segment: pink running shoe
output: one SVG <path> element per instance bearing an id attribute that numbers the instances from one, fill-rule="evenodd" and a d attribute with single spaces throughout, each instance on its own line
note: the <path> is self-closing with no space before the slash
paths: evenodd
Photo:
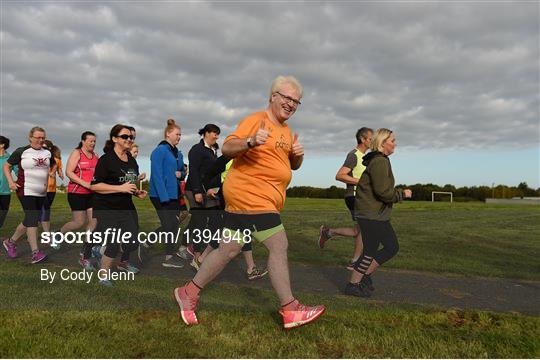
<path id="1" fill-rule="evenodd" d="M 325 312 L 325 305 L 311 306 L 306 306 L 299 304 L 298 305 L 295 310 L 286 310 L 280 309 L 279 312 L 282 316 L 285 329 L 291 329 L 307 324 L 316 320 Z"/>
<path id="2" fill-rule="evenodd" d="M 32 255 L 31 262 L 33 264 L 39 263 L 40 262 L 46 259 L 47 256 L 46 255 L 43 251 L 40 250 L 38 251 Z"/>
<path id="3" fill-rule="evenodd" d="M 17 251 L 17 245 L 14 243 L 9 241 L 9 239 L 5 239 L 3 242 L 3 246 L 7 253 L 7 256 L 10 258 L 15 258 L 18 256 Z"/>
<path id="4" fill-rule="evenodd" d="M 325 245 L 325 242 L 329 240 L 331 236 L 329 234 L 329 228 L 322 224 L 319 230 L 319 235 L 318 244 L 320 249 L 323 249 Z"/>
<path id="5" fill-rule="evenodd" d="M 190 258 L 194 258 L 195 256 L 195 250 L 193 245 L 191 244 L 189 244 L 186 248 L 187 253 L 192 257 Z"/>
<path id="6" fill-rule="evenodd" d="M 174 289 L 174 296 L 177 302 L 180 309 L 180 314 L 182 319 L 186 325 L 194 325 L 198 324 L 198 320 L 195 312 L 197 307 L 198 302 L 199 298 L 190 298 L 186 291 L 185 286 L 177 288 Z"/>

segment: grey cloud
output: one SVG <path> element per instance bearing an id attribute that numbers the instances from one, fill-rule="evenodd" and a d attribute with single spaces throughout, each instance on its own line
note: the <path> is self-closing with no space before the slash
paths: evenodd
<path id="1" fill-rule="evenodd" d="M 289 3 L 181 3 L 49 3 L 4 5 L 2 36 L 3 76 L 2 133 L 12 138 L 12 144 L 25 142 L 26 130 L 37 123 L 45 126 L 50 137 L 66 148 L 76 145 L 80 132 L 94 128 L 103 141 L 111 126 L 120 121 L 138 127 L 141 153 L 148 153 L 159 139 L 167 117 L 174 117 L 182 126 L 183 138 L 181 147 L 185 149 L 197 140 L 196 130 L 211 121 L 221 126 L 223 136 L 231 131 L 242 117 L 265 106 L 270 82 L 277 74 L 295 74 L 305 86 L 303 103 L 290 122 L 291 129 L 298 132 L 308 151 L 317 154 L 341 153 L 354 145 L 354 132 L 359 126 L 388 127 L 398 131 L 400 146 L 429 150 L 439 148 L 473 149 L 506 146 L 536 146 L 538 142 L 538 72 L 539 44 L 537 3 Z"/>

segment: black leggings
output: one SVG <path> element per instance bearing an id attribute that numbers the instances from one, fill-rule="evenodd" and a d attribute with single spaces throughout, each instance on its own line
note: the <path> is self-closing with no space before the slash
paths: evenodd
<path id="1" fill-rule="evenodd" d="M 41 216 L 41 210 L 45 201 L 45 197 L 30 196 L 23 196 L 18 197 L 21 203 L 25 216 L 22 223 L 25 227 L 37 227 Z"/>
<path id="2" fill-rule="evenodd" d="M 55 198 L 56 192 L 47 192 L 47 195 L 42 209 L 40 221 L 42 222 L 46 222 L 50 221 L 51 207 L 53 203 Z"/>
<path id="3" fill-rule="evenodd" d="M 180 210 L 180 205 L 178 200 L 171 200 L 165 203 L 161 203 L 159 199 L 160 198 L 152 197 L 150 199 L 156 211 L 160 221 L 161 226 L 154 231 L 157 233 L 173 233 L 173 241 L 168 241 L 169 237 L 165 238 L 168 240 L 165 243 L 165 251 L 166 255 L 173 255 L 174 253 L 176 242 L 175 244 L 176 235 L 179 225 L 179 220 L 178 218 Z"/>
<path id="4" fill-rule="evenodd" d="M 5 194 L 7 195 L 0 195 L 0 228 L 2 227 L 5 221 L 7 214 L 9 210 L 11 195 L 9 194 Z"/>
<path id="5" fill-rule="evenodd" d="M 137 249 L 139 244 L 138 241 L 138 218 L 136 210 L 118 210 L 114 211 L 110 210 L 95 210 L 97 221 L 97 227 L 96 232 L 101 232 L 103 240 L 104 239 L 106 229 L 117 229 L 115 233 L 118 233 L 118 229 L 121 229 L 122 233 L 131 232 L 131 237 L 128 244 L 126 244 L 115 241 L 111 241 L 111 237 L 110 233 L 107 243 L 104 255 L 111 258 L 116 258 L 121 245 L 123 252 L 121 260 L 126 262 L 129 258 L 129 253 Z"/>
<path id="6" fill-rule="evenodd" d="M 363 250 L 363 254 L 357 261 L 354 266 L 355 271 L 356 270 L 364 275 L 374 259 L 380 265 L 386 262 L 396 255 L 399 250 L 399 244 L 395 233 L 391 225 L 390 221 L 382 221 L 362 219 L 357 220 L 361 232 L 364 246 Z M 381 243 L 384 246 L 379 250 L 378 248 Z"/>

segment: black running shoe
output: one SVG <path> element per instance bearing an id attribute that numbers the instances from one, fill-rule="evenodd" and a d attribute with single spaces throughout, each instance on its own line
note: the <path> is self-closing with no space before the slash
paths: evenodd
<path id="1" fill-rule="evenodd" d="M 347 283 L 344 293 L 347 295 L 361 297 L 366 298 L 371 296 L 371 294 L 367 289 L 362 283 L 355 284 L 349 283 Z"/>
<path id="2" fill-rule="evenodd" d="M 366 287 L 369 291 L 373 291 L 375 290 L 371 276 L 366 274 L 367 275 L 364 275 L 360 283 L 362 284 L 363 282 L 365 289 Z"/>

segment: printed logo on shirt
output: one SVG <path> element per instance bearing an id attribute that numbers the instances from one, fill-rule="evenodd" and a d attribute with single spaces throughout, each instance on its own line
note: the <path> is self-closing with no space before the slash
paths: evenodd
<path id="1" fill-rule="evenodd" d="M 134 169 L 130 169 L 126 171 L 125 172 L 122 168 L 121 170 L 124 174 L 124 176 L 119 177 L 119 181 L 120 183 L 124 183 L 129 182 L 135 184 L 137 180 L 137 175 Z"/>
<path id="2" fill-rule="evenodd" d="M 49 167 L 48 161 L 48 158 L 32 158 L 32 159 L 34 162 L 34 167 Z"/>
<path id="3" fill-rule="evenodd" d="M 275 147 L 276 151 L 278 149 L 282 149 L 286 151 L 287 152 L 289 152 L 291 148 L 291 146 L 287 141 L 283 135 L 281 135 L 280 139 L 276 142 Z"/>

